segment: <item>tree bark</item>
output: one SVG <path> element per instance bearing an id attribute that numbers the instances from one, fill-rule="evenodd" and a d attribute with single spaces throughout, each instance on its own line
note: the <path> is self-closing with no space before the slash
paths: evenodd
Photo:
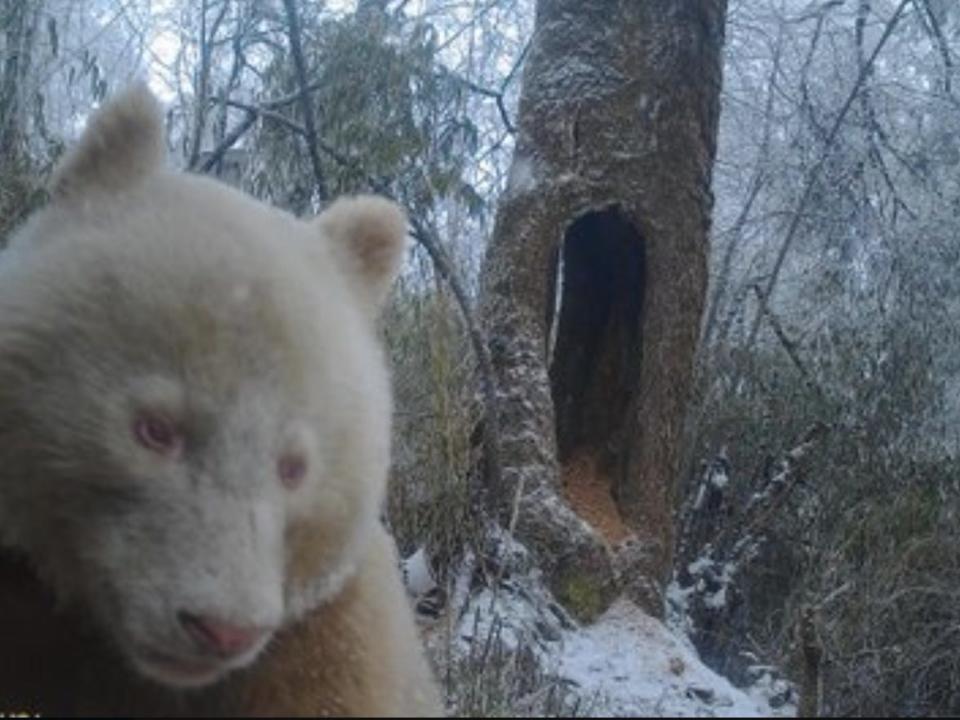
<path id="1" fill-rule="evenodd" d="M 36 204 L 40 190 L 27 146 L 31 128 L 29 114 L 32 82 L 31 77 L 38 29 L 46 11 L 44 2 L 27 3 L 20 0 L 0 0 L 0 170 L 0 249 L 4 246 L 11 231 L 22 222 Z"/>
<path id="2" fill-rule="evenodd" d="M 534 39 L 524 73 L 515 155 L 481 276 L 481 311 L 500 391 L 504 506 L 512 499 L 511 487 L 524 478 L 517 532 L 540 554 L 555 593 L 581 618 L 601 609 L 610 597 L 611 543 L 622 539 L 619 522 L 637 536 L 641 553 L 629 563 L 631 577 L 612 578 L 631 587 L 661 586 L 670 573 L 673 541 L 673 494 L 679 458 L 679 441 L 705 295 L 707 246 L 712 203 L 711 176 L 716 140 L 726 0 L 538 0 Z M 661 601 L 642 590 L 638 598 L 653 612 L 662 611 Z M 576 499 L 589 496 L 588 508 Z"/>

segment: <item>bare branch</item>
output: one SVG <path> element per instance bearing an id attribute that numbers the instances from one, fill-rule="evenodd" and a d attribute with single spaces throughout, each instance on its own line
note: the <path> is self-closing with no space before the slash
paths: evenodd
<path id="1" fill-rule="evenodd" d="M 499 90 L 493 90 L 482 86 L 467 79 L 451 73 L 456 80 L 472 91 L 495 100 L 502 122 L 508 134 L 512 135 L 516 133 L 516 128 L 509 116 L 505 101 L 505 95 L 508 88 L 527 55 L 531 44 L 529 40 L 526 45 L 501 83 Z"/>
<path id="2" fill-rule="evenodd" d="M 224 104 L 229 107 L 234 107 L 270 120 L 287 128 L 302 137 L 306 137 L 307 133 L 306 128 L 278 112 L 266 108 L 262 106 L 257 106 L 233 100 L 225 100 Z"/>
<path id="3" fill-rule="evenodd" d="M 922 5 L 922 9 L 926 11 L 925 15 L 930 25 L 931 31 L 936 40 L 944 65 L 944 91 L 948 96 L 952 95 L 952 88 L 951 79 L 953 72 L 954 64 L 949 45 L 945 37 L 941 26 L 936 14 L 929 4 L 929 0 L 914 0 L 914 3 L 918 10 L 921 10 L 920 5 Z M 921 17 L 925 13 L 921 13 Z"/>
<path id="4" fill-rule="evenodd" d="M 263 102 L 261 107 L 275 109 L 291 104 L 300 100 L 303 90 L 298 91 L 282 97 Z M 322 88 L 324 83 L 319 81 L 305 86 L 305 91 L 309 93 Z"/>
<path id="5" fill-rule="evenodd" d="M 223 0 L 209 32 L 207 32 L 207 14 L 209 7 L 207 0 L 201 2 L 200 17 L 200 64 L 196 90 L 194 120 L 191 147 L 188 163 L 189 168 L 195 168 L 199 160 L 206 124 L 212 54 L 212 45 L 226 14 L 229 3 Z"/>
<path id="6" fill-rule="evenodd" d="M 765 309 L 765 314 L 778 340 L 793 364 L 804 379 L 810 381 L 810 375 L 798 357 L 796 343 L 790 340 L 787 336 L 779 320 L 765 303 L 763 303 L 762 290 L 759 284 L 754 284 L 753 287 L 758 300 Z"/>
<path id="7" fill-rule="evenodd" d="M 456 79 L 466 87 L 472 91 L 495 100 L 504 126 L 508 133 L 515 134 L 515 127 L 509 117 L 505 104 L 503 91 L 492 90 L 481 86 L 471 81 L 464 78 L 457 77 Z"/>
<path id="8" fill-rule="evenodd" d="M 766 180 L 772 132 L 773 113 L 775 94 L 775 79 L 780 71 L 784 27 L 780 24 L 770 68 L 767 94 L 763 114 L 763 126 L 760 145 L 757 155 L 746 201 L 741 209 L 730 230 L 730 238 L 716 277 L 716 284 L 708 304 L 702 339 L 698 346 L 698 368 L 703 359 L 706 351 L 712 339 L 720 306 L 728 285 L 734 258 L 755 202 Z"/>
<path id="9" fill-rule="evenodd" d="M 800 201 L 792 215 L 792 219 L 765 288 L 760 299 L 760 306 L 752 324 L 746 345 L 748 350 L 753 346 L 761 321 L 765 314 L 785 259 L 792 245 L 820 174 L 832 150 L 840 129 L 862 86 L 871 71 L 880 52 L 892 34 L 902 16 L 905 9 L 913 0 L 902 0 L 886 26 L 871 55 L 862 68 L 855 83 L 834 122 L 826 138 L 823 152 L 817 163 L 809 172 Z"/>
<path id="10" fill-rule="evenodd" d="M 305 138 L 312 167 L 316 191 L 320 201 L 324 202 L 329 198 L 323 174 L 317 143 L 318 136 L 315 123 L 314 114 L 308 87 L 306 67 L 302 51 L 301 42 L 302 33 L 296 4 L 296 0 L 284 0 L 284 7 L 286 12 L 288 35 L 299 87 L 299 97 L 301 109 L 304 116 L 304 124 L 306 131 Z"/>
<path id="11" fill-rule="evenodd" d="M 256 120 L 257 116 L 256 112 L 248 112 L 245 118 L 228 134 L 224 138 L 219 145 L 215 148 L 199 167 L 200 171 L 205 173 L 209 171 L 220 162 L 226 152 L 252 127 Z"/>
<path id="12" fill-rule="evenodd" d="M 508 73 L 504 78 L 501 84 L 500 89 L 501 93 L 505 92 L 507 88 L 513 80 L 517 72 L 526 59 L 532 44 L 532 38 L 528 38 L 527 42 Z"/>

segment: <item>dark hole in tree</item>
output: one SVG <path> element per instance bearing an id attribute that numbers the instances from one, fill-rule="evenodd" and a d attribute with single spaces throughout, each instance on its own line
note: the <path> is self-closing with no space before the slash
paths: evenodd
<path id="1" fill-rule="evenodd" d="M 559 308 L 552 302 L 548 310 L 548 336 L 555 331 L 550 361 L 550 380 L 555 413 L 559 461 L 565 465 L 589 457 L 589 475 L 602 474 L 608 491 L 613 489 L 609 480 L 618 479 L 624 467 L 629 443 L 629 410 L 638 382 L 645 273 L 644 239 L 616 207 L 586 213 L 571 224 L 556 255 L 552 279 L 553 295 L 559 294 Z"/>

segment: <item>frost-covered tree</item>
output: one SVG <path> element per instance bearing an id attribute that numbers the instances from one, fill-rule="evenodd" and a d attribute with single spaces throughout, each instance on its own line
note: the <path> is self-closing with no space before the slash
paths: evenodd
<path id="1" fill-rule="evenodd" d="M 721 81 L 720 64 L 726 2 L 694 0 L 623 1 L 543 0 L 537 3 L 536 28 L 523 79 L 516 150 L 484 266 L 482 292 L 484 318 L 501 393 L 504 483 L 494 491 L 509 511 L 514 494 L 520 496 L 516 524 L 521 537 L 539 549 L 556 594 L 583 617 L 601 611 L 616 581 L 605 542 L 634 532 L 641 540 L 627 574 L 645 605 L 659 612 L 656 589 L 669 574 L 673 538 L 672 515 L 682 420 L 689 388 L 706 282 L 707 237 L 712 203 L 711 185 Z"/>

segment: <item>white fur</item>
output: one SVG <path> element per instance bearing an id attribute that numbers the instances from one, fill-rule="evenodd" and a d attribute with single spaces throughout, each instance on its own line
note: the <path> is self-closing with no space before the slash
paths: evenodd
<path id="1" fill-rule="evenodd" d="M 384 492 L 389 452 L 391 400 L 374 320 L 404 251 L 405 227 L 402 211 L 384 199 L 354 199 L 336 204 L 316 222 L 301 221 L 205 178 L 170 172 L 161 165 L 162 125 L 155 100 L 141 87 L 127 93 L 101 111 L 56 174 L 53 204 L 32 219 L 0 260 L 0 543 L 26 555 L 61 599 L 87 611 L 139 671 L 167 685 L 202 685 L 254 659 L 269 637 L 241 657 L 215 662 L 201 653 L 177 619 L 180 612 L 201 613 L 239 624 L 279 629 L 339 592 L 364 555 Z M 166 412 L 184 429 L 186 443 L 183 458 L 167 458 L 140 445 L 130 428 L 140 412 Z M 308 458 L 308 473 L 301 487 L 287 491 L 277 479 L 277 459 L 292 449 Z M 177 658 L 186 666 L 213 662 L 211 673 L 172 674 L 148 659 L 153 651 Z"/>

